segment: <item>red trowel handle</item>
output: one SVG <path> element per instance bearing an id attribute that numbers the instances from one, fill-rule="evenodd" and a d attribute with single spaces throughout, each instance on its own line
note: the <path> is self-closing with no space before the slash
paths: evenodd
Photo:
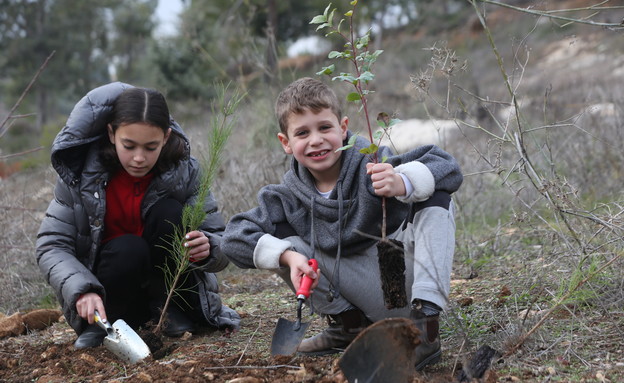
<path id="1" fill-rule="evenodd" d="M 309 298 L 310 294 L 310 289 L 312 284 L 314 280 L 308 276 L 304 275 L 301 282 L 300 286 L 296 293 L 298 299 L 305 299 Z M 308 259 L 308 265 L 312 267 L 315 272 L 318 272 L 318 263 L 316 259 Z"/>

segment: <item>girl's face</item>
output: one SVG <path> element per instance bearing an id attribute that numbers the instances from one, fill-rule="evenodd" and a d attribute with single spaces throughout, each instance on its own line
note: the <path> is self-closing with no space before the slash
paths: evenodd
<path id="1" fill-rule="evenodd" d="M 108 132 L 110 141 L 115 147 L 118 158 L 123 168 L 133 177 L 140 177 L 144 176 L 151 170 L 158 160 L 160 153 L 168 138 L 171 132 L 171 128 L 168 129 L 166 133 L 159 127 L 143 123 L 133 123 L 131 124 L 121 124 L 114 133 L 110 123 L 108 126 Z"/>

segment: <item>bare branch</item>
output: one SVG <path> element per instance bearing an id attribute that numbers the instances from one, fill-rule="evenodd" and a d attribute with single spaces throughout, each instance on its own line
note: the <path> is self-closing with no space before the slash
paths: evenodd
<path id="1" fill-rule="evenodd" d="M 603 1 L 600 3 L 582 8 L 578 8 L 559 10 L 537 10 L 529 8 L 523 8 L 495 1 L 487 0 L 475 0 L 479 2 L 503 7 L 533 15 L 542 16 L 556 20 L 565 21 L 568 23 L 577 23 L 603 27 L 618 30 L 624 29 L 624 22 L 618 23 L 606 23 L 593 21 L 587 18 L 595 16 L 595 13 L 585 18 L 576 18 L 560 16 L 555 13 L 561 13 L 565 12 L 591 10 L 596 11 L 619 9 L 624 9 L 624 6 L 615 6 L 603 7 L 600 5 L 607 3 L 608 0 Z"/>
<path id="2" fill-rule="evenodd" d="M 9 113 L 5 119 L 0 124 L 0 138 L 7 132 L 9 127 L 4 128 L 8 120 L 12 118 L 14 112 L 21 103 L 28 92 L 44 69 L 47 67 L 48 63 L 55 53 L 57 51 L 53 51 L 46 59 L 40 67 L 27 86 L 24 90 L 15 104 L 11 109 Z"/>

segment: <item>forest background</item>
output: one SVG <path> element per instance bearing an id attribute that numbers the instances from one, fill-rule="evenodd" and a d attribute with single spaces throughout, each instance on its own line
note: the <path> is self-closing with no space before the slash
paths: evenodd
<path id="1" fill-rule="evenodd" d="M 372 30 L 371 49 L 384 49 L 375 66 L 369 107 L 374 116 L 381 111 L 411 122 L 409 129 L 395 132 L 401 144 L 436 143 L 458 158 L 467 179 L 455 198 L 458 207 L 456 252 L 451 306 L 442 333 L 457 360 L 486 343 L 515 358 L 501 368 L 503 375 L 567 381 L 616 381 L 624 375 L 624 353 L 620 340 L 624 334 L 623 221 L 624 134 L 622 128 L 624 89 L 623 1 L 549 1 L 371 0 L 358 3 L 357 31 Z M 329 63 L 327 52 L 342 49 L 342 41 L 318 33 L 308 21 L 325 10 L 329 1 L 225 0 L 185 1 L 172 34 L 157 34 L 156 0 L 42 0 L 32 1 L 0 0 L 0 255 L 0 312 L 6 314 L 56 305 L 55 298 L 38 271 L 34 258 L 36 230 L 51 197 L 55 178 L 49 164 L 49 147 L 76 102 L 93 87 L 115 80 L 160 89 L 170 101 L 172 114 L 191 137 L 194 155 L 202 153 L 219 82 L 248 93 L 236 114 L 237 124 L 228 145 L 214 190 L 225 218 L 254 206 L 256 191 L 265 184 L 279 182 L 288 162 L 275 139 L 277 128 L 272 111 L 275 96 L 288 82 L 303 76 L 313 76 Z M 230 283 L 247 283 L 259 293 L 275 290 L 275 285 L 264 286 L 232 266 L 224 275 L 224 296 L 239 303 L 242 286 L 228 291 Z M 312 52 L 289 56 L 287 51 L 296 41 L 313 36 L 321 38 L 310 44 Z M 366 128 L 358 107 L 344 102 L 354 130 Z M 344 98 L 350 89 L 337 81 L 330 84 Z M 343 14 L 350 8 L 349 1 L 333 1 Z"/>

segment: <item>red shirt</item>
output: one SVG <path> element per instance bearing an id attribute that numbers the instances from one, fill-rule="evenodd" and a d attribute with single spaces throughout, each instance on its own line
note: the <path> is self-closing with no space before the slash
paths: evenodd
<path id="1" fill-rule="evenodd" d="M 113 176 L 106 187 L 106 212 L 104 221 L 105 225 L 103 243 L 112 239 L 125 234 L 132 234 L 142 236 L 144 225 L 141 215 L 141 202 L 145 194 L 145 192 L 153 177 L 152 172 L 142 177 L 134 177 L 130 175 L 122 169 Z"/>

